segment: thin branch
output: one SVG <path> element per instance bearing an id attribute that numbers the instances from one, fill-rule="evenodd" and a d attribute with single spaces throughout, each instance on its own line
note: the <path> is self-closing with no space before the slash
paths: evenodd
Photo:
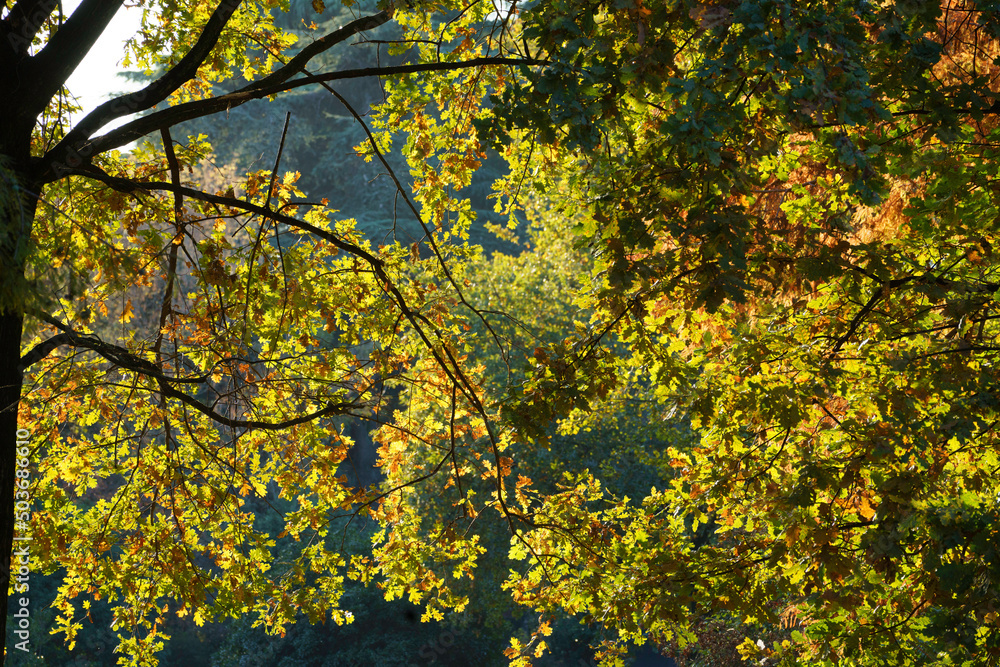
<path id="1" fill-rule="evenodd" d="M 163 338 L 163 332 L 168 318 L 172 311 L 172 303 L 179 245 L 182 241 L 181 220 L 183 209 L 183 196 L 181 192 L 174 190 L 174 215 L 175 235 L 172 240 L 169 254 L 167 272 L 156 340 L 153 348 L 157 359 L 157 365 L 161 363 L 161 349 Z M 168 129 L 164 127 L 161 131 L 161 137 L 172 180 L 175 186 L 180 187 L 180 167 L 173 146 L 173 142 Z"/>
<path id="2" fill-rule="evenodd" d="M 348 101 L 331 87 L 324 85 L 327 90 L 336 97 L 361 126 L 372 149 L 394 183 L 399 194 L 405 202 L 423 231 L 430 247 L 447 279 L 456 293 L 460 302 L 470 311 L 476 315 L 486 328 L 497 345 L 502 357 L 510 370 L 508 355 L 497 333 L 480 311 L 468 302 L 460 286 L 452 275 L 431 230 L 406 192 L 395 172 L 381 151 L 371 131 L 358 113 Z"/>
<path id="3" fill-rule="evenodd" d="M 172 183 L 151 181 L 147 182 L 139 182 L 124 178 L 112 176 L 94 166 L 89 166 L 84 169 L 76 170 L 70 173 L 95 179 L 121 192 L 132 193 L 139 191 L 151 192 L 160 191 L 172 192 L 177 191 L 189 198 L 251 213 L 312 233 L 336 246 L 340 249 L 364 260 L 371 265 L 381 267 L 383 262 L 360 247 L 328 231 L 301 220 L 247 201 L 221 195 L 212 194 L 184 186 L 176 186 Z"/>
<path id="4" fill-rule="evenodd" d="M 265 202 L 265 207 L 270 208 L 270 203 L 274 190 L 277 175 L 284 147 L 290 120 L 291 112 L 288 111 L 285 118 L 278 149 L 272 169 L 271 177 Z"/>
<path id="5" fill-rule="evenodd" d="M 453 385 L 457 387 L 483 421 L 494 458 L 498 462 L 500 458 L 498 437 L 491 423 L 486 409 L 476 392 L 475 386 L 454 356 L 446 338 L 425 316 L 411 308 L 395 283 L 386 272 L 384 262 L 358 246 L 312 224 L 264 207 L 230 197 L 210 194 L 193 189 L 162 182 L 137 182 L 122 178 L 112 177 L 93 165 L 73 173 L 93 178 L 125 192 L 144 190 L 182 191 L 189 198 L 222 205 L 251 212 L 308 232 L 365 261 L 369 266 L 385 293 L 395 304 L 420 339 L 428 353 Z M 521 539 L 513 524 L 513 519 L 526 520 L 521 515 L 508 507 L 502 493 L 503 484 L 498 472 L 497 485 L 497 500 L 513 534 Z M 435 344 L 432 335 L 440 342 Z"/>

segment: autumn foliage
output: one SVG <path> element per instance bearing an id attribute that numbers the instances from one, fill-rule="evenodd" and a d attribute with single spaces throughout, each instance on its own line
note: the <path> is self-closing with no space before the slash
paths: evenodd
<path id="1" fill-rule="evenodd" d="M 648 641 L 680 657 L 795 665 L 992 665 L 1000 652 L 1000 489 L 998 485 L 998 173 L 1000 14 L 993 2 L 551 0 L 537 3 L 345 3 L 344 25 L 276 26 L 282 2 L 142 2 L 146 17 L 128 58 L 153 76 L 147 88 L 71 123 L 61 80 L 41 106 L 12 95 L 17 82 L 0 75 L 1 113 L 20 119 L 0 135 L 3 333 L 21 352 L 1 361 L 7 414 L 33 435 L 32 538 L 39 569 L 63 572 L 57 629 L 70 644 L 83 631 L 91 601 L 110 600 L 124 664 L 155 664 L 168 617 L 208 621 L 244 616 L 278 634 L 299 620 L 351 622 L 344 581 L 360 581 L 422 606 L 425 621 L 465 610 L 485 580 L 538 619 L 530 637 L 513 637 L 504 654 L 513 666 L 545 656 L 556 619 L 575 618 L 601 629 L 595 655 L 609 666 Z M 360 131 L 353 159 L 378 165 L 394 188 L 392 216 L 377 234 L 302 189 L 277 150 L 271 169 L 208 179 L 212 136 L 185 136 L 179 124 L 310 87 L 334 95 Z M 88 46 L 59 36 L 100 33 L 107 18 L 87 1 L 68 21 L 54 11 L 31 31 L 29 1 L 3 5 L 3 35 L 32 34 L 0 54 L 14 66 L 48 72 L 46 54 Z M 345 472 L 357 421 L 368 423 L 378 449 L 379 483 L 357 486 Z M 337 92 L 341 81 L 379 76 L 385 98 L 368 113 Z M 492 187 L 493 217 L 476 212 L 470 191 L 490 159 L 507 165 Z M 371 66 L 342 69 L 331 55 L 351 40 L 374 40 Z M 368 548 L 346 549 L 355 520 L 377 524 Z M 485 227 L 509 244 L 489 253 L 469 239 Z M 270 503 L 281 527 L 268 529 L 251 505 Z M 104 120 L 144 112 L 102 135 Z M 393 39 L 371 37 L 384 25 L 394 25 Z"/>

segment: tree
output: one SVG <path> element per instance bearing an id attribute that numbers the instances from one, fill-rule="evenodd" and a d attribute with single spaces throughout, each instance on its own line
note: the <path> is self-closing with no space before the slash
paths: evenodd
<path id="1" fill-rule="evenodd" d="M 351 444 L 343 420 L 384 418 L 386 385 L 405 380 L 415 355 L 434 359 L 459 396 L 483 412 L 465 368 L 451 355 L 451 337 L 423 309 L 422 288 L 405 278 L 410 244 L 387 243 L 374 247 L 346 220 L 336 220 L 326 203 L 302 201 L 295 174 L 279 175 L 282 133 L 273 167 L 209 192 L 186 179 L 211 151 L 204 139 L 175 136 L 178 124 L 307 86 L 324 87 L 360 122 L 359 113 L 332 86 L 336 80 L 477 68 L 488 85 L 496 68 L 531 60 L 499 53 L 495 40 L 470 49 L 444 34 L 434 59 L 381 67 L 373 56 L 368 67 L 310 71 L 324 53 L 385 25 L 397 11 L 391 4 L 358 14 L 299 48 L 271 19 L 280 2 L 169 2 L 145 4 L 143 31 L 130 42 L 129 58 L 156 76 L 141 90 L 110 100 L 73 124 L 64 83 L 123 3 L 86 0 L 67 18 L 57 3 L 26 1 L 5 4 L 0 26 L 2 207 L 0 329 L 0 412 L 3 590 L 28 591 L 29 581 L 10 581 L 15 489 L 31 499 L 31 565 L 65 570 L 58 624 L 72 643 L 91 598 L 115 600 L 114 622 L 129 660 L 147 665 L 162 642 L 160 621 L 168 611 L 195 619 L 256 612 L 276 632 L 299 613 L 350 620 L 337 604 L 346 563 L 334 549 L 335 519 L 379 506 L 376 492 L 350 486 L 338 471 Z M 257 530 L 244 502 L 270 488 L 296 501 L 277 535 Z M 299 543 L 287 560 L 278 563 L 276 541 Z M 478 5 L 463 20 L 482 23 L 492 8 Z M 440 4 L 412 15 L 428 18 L 453 9 Z M 148 135 L 154 138 L 125 156 L 117 150 Z M 100 134 L 106 122 L 136 114 L 128 123 Z M 30 523 L 19 510 L 17 530 L 25 537 Z M 490 18 L 498 31 L 510 17 Z"/>
<path id="2" fill-rule="evenodd" d="M 48 96 L 5 94 L 5 197 L 4 406 L 21 396 L 18 360 L 32 378 L 18 417 L 33 430 L 33 547 L 67 571 L 60 599 L 63 629 L 72 640 L 89 595 L 112 598 L 126 656 L 151 663 L 166 613 L 203 618 L 248 615 L 278 633 L 297 616 L 350 620 L 339 599 L 344 577 L 380 584 L 388 598 L 406 596 L 432 618 L 463 608 L 494 517 L 511 537 L 506 592 L 540 617 L 531 637 L 513 637 L 506 655 L 518 666 L 545 652 L 554 619 L 579 616 L 603 629 L 602 655 L 610 665 L 629 643 L 691 644 L 704 623 L 739 622 L 744 656 L 796 664 L 987 664 L 1000 652 L 996 371 L 996 151 L 1000 22 L 993 2 L 744 1 L 554 0 L 530 5 L 413 3 L 360 18 L 284 59 L 289 40 L 270 26 L 265 2 L 240 8 L 165 3 L 166 30 L 150 18 L 142 62 L 165 70 L 146 90 L 110 104 L 63 135 L 56 97 L 67 58 L 96 37 L 108 10 L 87 2 L 66 22 L 44 10 L 43 48 L 14 46 L 5 92 L 30 75 Z M 202 138 L 175 144 L 173 124 L 299 87 L 375 75 L 393 76 L 357 150 L 383 166 L 424 237 L 416 244 L 367 239 L 323 206 L 308 204 L 279 165 L 212 194 L 181 182 L 210 149 Z M 510 171 L 495 184 L 497 211 L 521 232 L 524 212 L 543 227 L 530 254 L 489 264 L 467 238 L 478 218 L 466 192 L 489 147 L 507 158 Z M 318 53 L 391 19 L 401 31 L 392 48 L 408 64 L 299 75 Z M 375 420 L 384 480 L 377 489 L 356 489 L 336 477 L 348 446 L 344 419 Z M 511 267 L 516 290 L 536 285 L 516 271 L 539 270 L 566 295 L 548 308 L 505 303 L 483 272 Z M 572 454 L 585 450 L 641 454 L 652 469 L 653 488 L 632 490 L 636 483 Z M 342 553 L 334 533 L 356 515 L 379 522 L 370 553 Z M 243 504 L 270 489 L 292 504 L 275 531 L 255 524 Z M 33 3 L 19 2 L 3 18 L 7 35 L 38 32 Z M 12 481 L 17 422 L 7 410 L 3 479 Z M 229 77 L 228 57 L 250 82 L 234 92 L 214 95 L 209 84 Z M 410 164 L 412 197 L 386 155 L 393 142 Z M 97 137 L 102 120 L 141 108 L 152 112 Z M 160 137 L 127 157 L 111 151 L 148 132 Z M 617 441 L 616 423 L 642 435 Z"/>
<path id="3" fill-rule="evenodd" d="M 667 449 L 673 480 L 634 503 L 608 491 L 586 472 L 575 471 L 558 492 L 533 496 L 527 482 L 512 493 L 522 500 L 523 530 L 516 531 L 511 556 L 528 564 L 507 582 L 516 600 L 543 613 L 581 612 L 616 628 L 624 639 L 689 642 L 697 619 L 722 611 L 748 623 L 786 629 L 788 637 L 769 646 L 746 637 L 744 655 L 799 664 L 994 663 L 1000 649 L 996 615 L 998 506 L 995 376 L 995 197 L 998 24 L 994 2 L 590 2 L 555 2 L 536 5 L 521 16 L 522 44 L 546 65 L 504 83 L 479 129 L 513 164 L 498 192 L 515 200 L 529 188 L 560 193 L 579 242 L 598 262 L 577 296 L 595 313 L 560 340 L 529 354 L 527 375 L 510 386 L 500 416 L 512 443 L 537 441 L 553 428 L 571 429 L 623 387 L 655 393 L 663 413 L 686 412 L 698 438 L 696 447 Z M 514 661 L 526 661 L 529 651 L 519 642 L 509 650 Z M 430 134 L 417 127 L 412 142 Z"/>
<path id="4" fill-rule="evenodd" d="M 510 583 L 517 599 L 541 611 L 582 610 L 615 625 L 627 637 L 687 641 L 696 618 L 715 611 L 791 630 L 787 639 L 769 646 L 747 638 L 744 654 L 804 664 L 986 664 L 1000 651 L 996 611 L 998 506 L 995 377 L 995 197 L 998 22 L 993 2 L 778 2 L 546 3 L 523 15 L 525 43 L 547 65 L 495 95 L 491 121 L 480 126 L 503 145 L 527 144 L 547 168 L 533 172 L 541 190 L 565 183 L 567 206 L 586 210 L 574 231 L 599 262 L 582 294 L 597 315 L 574 339 L 534 354 L 534 369 L 506 404 L 524 438 L 606 396 L 609 377 L 642 377 L 668 409 L 687 411 L 700 442 L 691 450 L 669 449 L 675 479 L 635 504 L 603 492 L 586 476 L 567 482 L 564 492 L 541 498 L 515 552 L 532 566 L 527 576 Z M 596 356 L 602 347 L 627 345 L 630 354 Z M 691 539 L 690 530 L 709 524 L 712 540 Z M 516 192 L 526 171 L 514 169 L 507 192 Z M 523 166 L 527 150 L 511 154 Z"/>

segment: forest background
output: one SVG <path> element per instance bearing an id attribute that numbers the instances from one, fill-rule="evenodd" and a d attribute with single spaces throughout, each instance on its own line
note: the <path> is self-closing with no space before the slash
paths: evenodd
<path id="1" fill-rule="evenodd" d="M 394 3 L 144 2 L 144 27 L 130 47 L 144 86 L 76 121 L 61 83 L 108 19 L 111 3 L 86 2 L 68 18 L 51 2 L 4 3 L 0 76 L 3 288 L 0 292 L 0 475 L 16 524 L 4 523 L 3 544 L 31 535 L 31 655 L 11 649 L 15 618 L 7 617 L 10 664 L 500 664 L 623 664 L 643 646 L 687 664 L 993 664 L 1000 654 L 997 421 L 996 115 L 1000 109 L 1000 19 L 994 2 L 702 2 Z M 103 124 L 142 111 L 116 130 Z M 7 605 L 21 604 L 16 578 Z"/>

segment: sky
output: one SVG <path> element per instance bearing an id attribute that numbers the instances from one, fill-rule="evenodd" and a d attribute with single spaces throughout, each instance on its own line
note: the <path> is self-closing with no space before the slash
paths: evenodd
<path id="1" fill-rule="evenodd" d="M 130 91 L 139 88 L 136 83 L 127 81 L 116 76 L 123 69 L 120 64 L 124 56 L 124 42 L 139 30 L 142 14 L 142 8 L 122 6 L 108 28 L 67 82 L 67 87 L 77 98 L 86 113 L 108 99 L 111 93 Z M 68 17 L 81 0 L 70 0 L 64 3 L 64 11 Z M 127 117 L 111 125 L 108 129 L 126 121 Z"/>

